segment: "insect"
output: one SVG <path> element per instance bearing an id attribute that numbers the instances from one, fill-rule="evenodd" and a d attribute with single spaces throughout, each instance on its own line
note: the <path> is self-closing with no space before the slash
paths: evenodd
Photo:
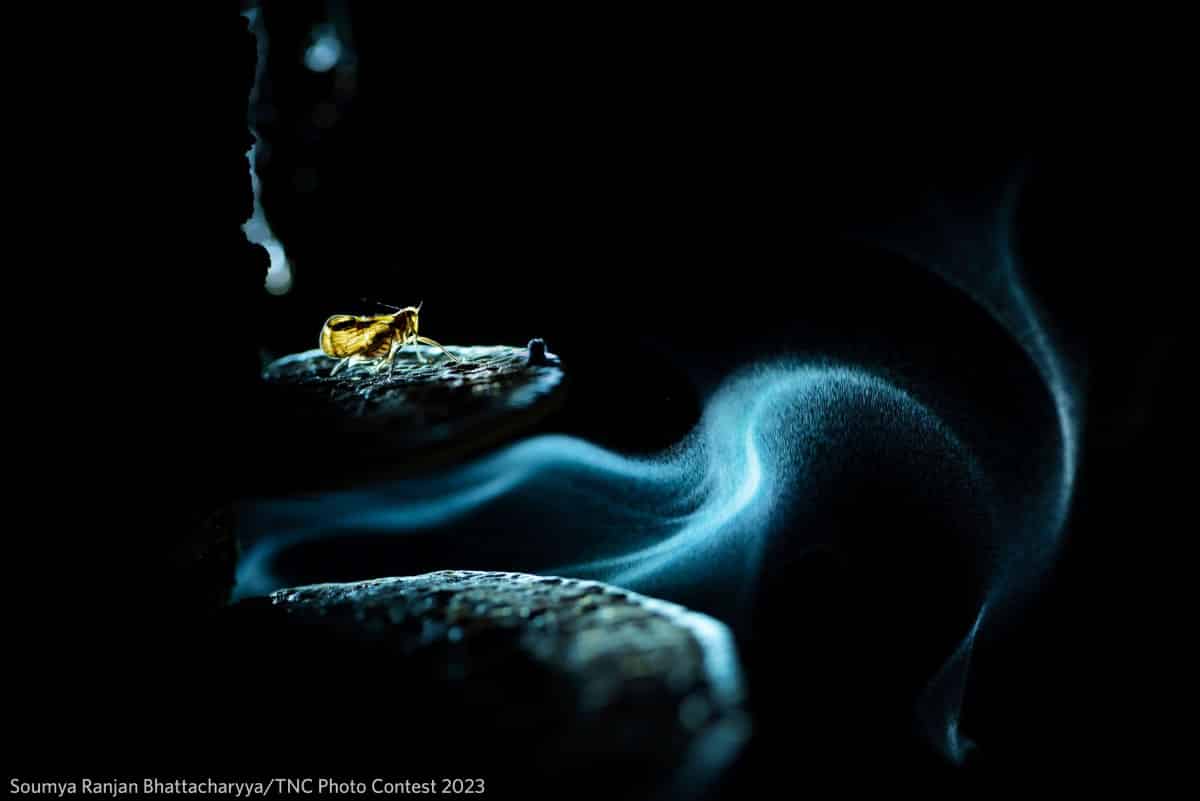
<path id="1" fill-rule="evenodd" d="M 391 372 L 394 368 L 395 355 L 405 345 L 421 343 L 437 347 L 453 361 L 462 361 L 434 340 L 418 335 L 419 314 L 424 302 L 415 307 L 386 306 L 394 311 L 389 314 L 364 316 L 334 315 L 327 319 L 320 334 L 320 348 L 327 355 L 340 359 L 331 372 L 332 376 L 345 366 L 374 360 L 376 373 L 386 368 Z M 424 363 L 424 358 L 418 349 L 417 356 Z"/>

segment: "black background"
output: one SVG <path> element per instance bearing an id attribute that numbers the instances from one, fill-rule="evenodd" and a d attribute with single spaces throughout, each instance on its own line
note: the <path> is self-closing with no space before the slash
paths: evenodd
<path id="1" fill-rule="evenodd" d="M 761 735 L 767 742 L 740 775 L 781 775 L 775 752 L 835 750 L 846 763 L 900 777 L 931 772 L 954 781 L 1043 768 L 1096 775 L 1128 767 L 1144 755 L 1150 714 L 1173 703 L 1162 655 L 1161 570 L 1181 528 L 1165 512 L 1181 480 L 1172 466 L 1183 409 L 1165 382 L 1182 357 L 1178 257 L 1162 250 L 1174 156 L 1159 111 L 1175 101 L 1151 79 L 1095 68 L 1052 78 L 1007 67 L 976 75 L 899 38 L 850 32 L 833 44 L 821 25 L 747 19 L 429 20 L 376 4 L 352 3 L 356 75 L 353 96 L 330 116 L 331 75 L 306 71 L 301 56 L 322 4 L 267 4 L 272 40 L 269 117 L 256 120 L 272 151 L 260 167 L 266 208 L 296 270 L 296 291 L 281 299 L 260 292 L 266 261 L 238 229 L 250 211 L 245 108 L 255 49 L 235 8 L 201 17 L 164 19 L 131 50 L 135 93 L 154 123 L 133 133 L 138 217 L 119 223 L 131 265 L 147 267 L 120 296 L 138 329 L 181 320 L 126 357 L 155 368 L 143 389 L 90 414 L 129 448 L 86 511 L 87 533 L 116 530 L 118 571 L 91 570 L 92 602 L 23 616 L 38 644 L 28 670 L 27 752 L 102 755 L 115 750 L 138 772 L 137 752 L 100 735 L 118 717 L 144 721 L 150 686 L 186 675 L 186 666 L 156 652 L 155 643 L 182 638 L 153 568 L 175 531 L 229 498 L 254 492 L 273 459 L 254 447 L 265 419 L 255 389 L 261 357 L 314 346 L 321 321 L 332 311 L 364 312 L 363 295 L 402 305 L 425 300 L 422 331 L 444 342 L 523 342 L 542 335 L 584 381 L 557 427 L 627 451 L 653 451 L 689 430 L 699 409 L 680 374 L 707 376 L 783 343 L 881 366 L 901 359 L 926 381 L 988 389 L 1006 382 L 988 372 L 988 357 L 1009 352 L 984 314 L 918 264 L 872 246 L 870 232 L 911 217 L 939 195 L 988 202 L 996 186 L 1023 174 L 1013 245 L 1024 276 L 1080 385 L 1086 409 L 1078 493 L 1057 567 L 1017 621 L 980 648 L 963 726 L 983 747 L 965 772 L 947 772 L 919 741 L 888 723 L 842 722 L 838 735 L 856 743 L 841 751 L 805 725 L 803 705 Z M 209 735 L 166 724 L 176 757 L 192 753 Z M 917 628 L 886 635 L 894 649 L 927 645 Z M 618 362 L 633 374 L 620 392 L 599 377 Z M 980 412 L 1006 427 L 1004 403 L 984 401 Z M 783 627 L 776 636 L 802 648 L 805 634 Z M 860 609 L 824 624 L 856 623 Z"/>

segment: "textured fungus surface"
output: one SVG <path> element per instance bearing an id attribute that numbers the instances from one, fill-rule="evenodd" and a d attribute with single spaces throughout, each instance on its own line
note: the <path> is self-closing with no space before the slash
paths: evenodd
<path id="1" fill-rule="evenodd" d="M 410 347 L 396 356 L 393 370 L 376 372 L 370 362 L 344 369 L 334 376 L 329 375 L 338 362 L 316 349 L 284 357 L 269 364 L 264 373 L 265 380 L 278 386 L 292 388 L 309 400 L 306 411 L 315 416 L 334 415 L 366 425 L 381 425 L 408 433 L 415 440 L 445 437 L 467 424 L 529 410 L 552 395 L 561 382 L 562 372 L 554 362 L 531 365 L 527 349 L 502 346 L 449 347 L 450 351 L 462 360 L 456 363 L 434 348 L 421 347 L 422 362 Z"/>
<path id="2" fill-rule="evenodd" d="M 282 626 L 301 638 L 296 647 L 307 653 L 336 653 L 338 660 L 364 653 L 391 678 L 388 687 L 404 682 L 421 690 L 422 704 L 435 697 L 439 715 L 497 752 L 511 746 L 545 760 L 565 779 L 573 776 L 603 782 L 603 765 L 635 767 L 647 785 L 695 790 L 707 785 L 741 747 L 747 728 L 743 715 L 740 670 L 732 638 L 722 623 L 683 608 L 596 582 L 514 573 L 442 571 L 418 576 L 284 589 L 233 609 L 234 613 L 265 614 L 273 623 L 259 632 Z M 418 680 L 426 673 L 442 677 L 429 685 Z M 330 637 L 342 647 L 326 649 Z"/>
<path id="3" fill-rule="evenodd" d="M 317 349 L 285 356 L 269 364 L 263 372 L 269 402 L 286 437 L 301 437 L 314 462 L 324 464 L 326 444 L 342 455 L 369 453 L 368 459 L 390 471 L 429 465 L 516 436 L 559 407 L 563 393 L 563 370 L 554 356 L 531 360 L 528 348 L 501 346 L 447 347 L 462 360 L 456 363 L 435 348 L 420 346 L 420 356 L 411 345 L 397 354 L 393 369 L 376 372 L 371 362 L 345 368 L 331 376 L 336 361 Z M 355 465 L 342 461 L 337 472 L 344 475 Z M 309 473 L 331 474 L 317 466 Z M 398 450 L 405 458 L 392 458 Z"/>

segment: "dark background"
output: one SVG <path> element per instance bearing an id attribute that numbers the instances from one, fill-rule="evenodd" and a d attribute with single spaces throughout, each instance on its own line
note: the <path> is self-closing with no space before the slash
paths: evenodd
<path id="1" fill-rule="evenodd" d="M 981 398 L 976 426 L 1020 430 L 1007 411 L 1042 403 L 1045 388 L 1016 386 L 992 365 L 1020 362 L 1014 341 L 974 304 L 916 262 L 875 247 L 872 235 L 948 196 L 987 207 L 997 187 L 1022 176 L 1013 244 L 1027 286 L 1039 303 L 1086 405 L 1080 473 L 1065 546 L 1051 575 L 1017 620 L 980 647 L 963 725 L 984 747 L 955 781 L 1046 766 L 1066 773 L 1101 760 L 1114 772 L 1140 759 L 1150 712 L 1171 701 L 1168 676 L 1152 666 L 1162 646 L 1158 575 L 1180 527 L 1165 516 L 1180 479 L 1172 464 L 1183 409 L 1165 379 L 1181 358 L 1178 258 L 1164 252 L 1156 233 L 1172 216 L 1161 187 L 1175 165 L 1158 110 L 1170 102 L 1139 80 L 1099 71 L 1060 80 L 1008 71 L 977 76 L 887 37 L 849 36 L 845 47 L 830 46 L 822 29 L 761 20 L 629 19 L 548 24 L 542 19 L 432 21 L 370 3 L 350 3 L 354 68 L 350 76 L 307 71 L 302 58 L 313 24 L 329 16 L 325 4 L 267 3 L 271 45 L 266 102 L 255 122 L 271 149 L 259 165 L 267 214 L 295 269 L 295 291 L 278 299 L 261 292 L 266 258 L 245 243 L 239 225 L 250 215 L 246 113 L 255 49 L 236 8 L 195 18 L 163 19 L 133 54 L 142 69 L 135 85 L 156 124 L 138 132 L 140 216 L 126 222 L 133 262 L 149 266 L 147 281 L 124 296 L 139 330 L 182 319 L 129 355 L 156 368 L 150 385 L 112 410 L 131 457 L 88 518 L 123 532 L 114 562 L 135 577 L 131 585 L 104 575 L 85 612 L 28 615 L 39 649 L 26 677 L 36 699 L 53 695 L 57 718 L 40 703 L 27 714 L 31 753 L 44 736 L 65 753 L 103 754 L 98 737 L 116 712 L 136 717 L 153 703 L 139 688 L 188 682 L 186 665 L 154 647 L 188 636 L 155 559 L 179 532 L 229 499 L 255 493 L 278 463 L 256 446 L 271 418 L 255 391 L 262 357 L 313 347 L 323 318 L 334 312 L 365 312 L 364 295 L 404 306 L 425 300 L 421 331 L 445 343 L 520 343 L 542 335 L 578 378 L 568 410 L 547 425 L 627 451 L 654 451 L 691 429 L 700 403 L 688 389 L 759 353 L 787 350 L 831 355 L 902 372 L 918 385 Z M 773 718 L 743 776 L 781 771 L 774 752 L 832 746 L 803 716 L 860 736 L 842 758 L 895 776 L 944 772 L 919 740 L 889 723 L 845 721 L 807 695 L 793 717 Z M 849 605 L 810 635 L 782 625 L 776 636 L 790 648 L 827 643 L 867 612 Z M 917 608 L 892 612 L 885 639 L 896 652 L 931 646 L 919 625 L 894 625 Z M 860 706 L 902 704 L 907 675 Z M 919 577 L 954 569 L 951 557 L 936 566 L 904 563 Z M 182 753 L 209 736 L 173 729 Z M 100 664 L 81 665 L 80 651 L 105 654 Z M 872 570 L 883 598 L 891 580 Z"/>

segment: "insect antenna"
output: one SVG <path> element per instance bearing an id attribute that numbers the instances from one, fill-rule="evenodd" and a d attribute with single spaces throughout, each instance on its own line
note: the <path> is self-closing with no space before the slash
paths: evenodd
<path id="1" fill-rule="evenodd" d="M 360 300 L 365 303 L 370 304 L 397 311 L 401 310 L 402 307 L 395 306 L 391 304 L 383 303 L 383 302 L 365 297 L 360 298 Z"/>

